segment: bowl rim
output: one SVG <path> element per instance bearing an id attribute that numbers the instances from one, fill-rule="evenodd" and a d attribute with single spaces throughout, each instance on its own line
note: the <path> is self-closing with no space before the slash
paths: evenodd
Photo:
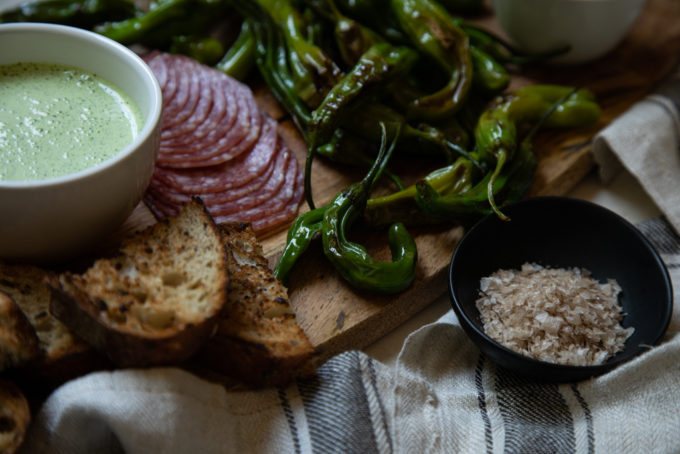
<path id="1" fill-rule="evenodd" d="M 621 364 L 633 359 L 643 353 L 642 348 L 632 352 L 621 351 L 601 364 L 583 366 L 554 363 L 533 358 L 510 349 L 488 335 L 483 329 L 478 327 L 463 309 L 453 285 L 453 277 L 454 265 L 458 256 L 459 248 L 470 234 L 496 215 L 492 213 L 475 222 L 457 244 L 452 256 L 448 269 L 448 291 L 452 307 L 463 329 L 470 335 L 470 330 L 482 342 L 501 351 L 512 358 L 525 362 L 527 366 L 536 366 L 546 369 L 562 372 L 566 374 L 573 373 L 584 377 L 597 375 L 608 371 Z M 667 267 L 658 251 L 642 232 L 629 221 L 617 213 L 602 205 L 588 200 L 565 196 L 534 196 L 509 205 L 503 209 L 538 203 L 568 203 L 585 206 L 597 210 L 619 222 L 640 240 L 658 265 L 665 286 L 666 302 L 665 311 L 659 333 L 650 345 L 650 349 L 662 340 L 669 326 L 673 313 L 674 299 L 672 281 Z"/>
<path id="2" fill-rule="evenodd" d="M 0 35 L 11 32 L 36 32 L 42 34 L 66 35 L 79 40 L 88 41 L 110 53 L 117 55 L 120 59 L 129 62 L 129 67 L 136 67 L 143 78 L 148 81 L 152 89 L 149 106 L 149 113 L 145 116 L 142 128 L 130 143 L 110 158 L 103 162 L 79 171 L 60 176 L 36 180 L 8 181 L 0 180 L 0 189 L 8 190 L 37 189 L 62 185 L 95 176 L 113 167 L 130 156 L 145 142 L 152 136 L 160 123 L 162 108 L 162 93 L 157 79 L 147 64 L 135 53 L 125 46 L 109 38 L 91 31 L 67 25 L 31 22 L 0 24 Z M 59 58 L 55 58 L 53 63 L 59 63 Z"/>

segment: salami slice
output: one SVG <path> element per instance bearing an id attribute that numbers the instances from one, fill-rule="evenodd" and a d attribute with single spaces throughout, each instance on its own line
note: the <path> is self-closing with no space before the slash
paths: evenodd
<path id="1" fill-rule="evenodd" d="M 168 77 L 168 68 L 163 63 L 161 59 L 161 52 L 157 51 L 153 51 L 142 58 L 147 64 L 150 68 L 154 74 L 162 91 L 167 83 Z"/>
<path id="2" fill-rule="evenodd" d="M 177 81 L 176 72 L 174 66 L 168 64 L 165 57 L 166 54 L 161 54 L 153 59 L 151 69 L 155 72 L 155 68 L 162 67 L 166 73 L 166 80 L 161 89 L 163 110 L 173 101 L 177 88 Z M 161 121 L 161 125 L 165 120 L 162 114 Z"/>
<path id="3" fill-rule="evenodd" d="M 190 154 L 199 153 L 203 142 L 213 143 L 217 135 L 224 134 L 235 126 L 240 107 L 236 101 L 236 93 L 232 90 L 225 90 L 215 82 L 213 78 L 209 78 L 210 93 L 201 93 L 212 97 L 211 109 L 207 116 L 194 131 L 189 130 L 184 134 L 176 136 L 168 140 L 161 140 L 159 151 L 159 161 L 165 165 L 167 160 L 172 158 L 172 154 Z M 182 160 L 175 156 L 175 161 Z"/>
<path id="4" fill-rule="evenodd" d="M 190 148 L 161 143 L 161 162 L 167 167 L 191 167 L 216 165 L 234 158 L 252 147 L 260 134 L 261 124 L 261 113 L 251 93 L 237 88 L 234 92 L 238 106 L 237 118 L 230 128 L 226 128 L 220 123 L 209 133 L 200 139 L 191 143 Z"/>
<path id="5" fill-rule="evenodd" d="M 233 94 L 228 91 L 221 90 L 214 81 L 211 73 L 201 73 L 202 84 L 201 97 L 206 98 L 210 100 L 209 108 L 201 118 L 198 114 L 187 119 L 185 123 L 169 130 L 172 132 L 172 136 L 161 141 L 160 153 L 164 153 L 167 147 L 175 145 L 183 145 L 185 149 L 189 149 L 194 141 L 198 141 L 219 127 L 224 128 L 230 128 L 236 119 L 236 115 L 238 106 L 234 102 Z"/>
<path id="6" fill-rule="evenodd" d="M 221 214 L 208 205 L 208 209 L 218 223 L 238 221 L 255 223 L 257 221 L 276 214 L 284 210 L 290 204 L 294 203 L 296 192 L 296 184 L 298 177 L 299 169 L 297 163 L 293 161 L 292 166 L 287 169 L 283 189 L 263 203 L 242 211 Z"/>
<path id="7" fill-rule="evenodd" d="M 181 124 L 188 118 L 193 115 L 200 97 L 200 81 L 197 72 L 188 69 L 188 64 L 185 59 L 179 61 L 176 66 L 177 74 L 179 79 L 177 91 L 172 101 L 167 107 L 164 113 L 165 123 L 165 130 L 172 130 L 176 125 Z M 161 134 L 161 142 L 164 138 Z"/>
<path id="8" fill-rule="evenodd" d="M 221 201 L 212 197 L 215 194 L 209 194 L 205 196 L 204 201 L 212 215 L 225 215 L 240 212 L 261 205 L 265 202 L 274 198 L 288 189 L 284 184 L 286 177 L 291 171 L 295 171 L 297 164 L 288 149 L 284 147 L 281 152 L 277 153 L 277 158 L 274 165 L 272 175 L 263 186 L 240 197 Z"/>
<path id="9" fill-rule="evenodd" d="M 153 192 L 154 196 L 168 203 L 181 204 L 185 203 L 190 200 L 192 196 L 198 195 L 208 203 L 214 203 L 212 204 L 227 202 L 234 200 L 260 190 L 272 177 L 276 168 L 274 160 L 271 165 L 260 175 L 241 186 L 229 188 L 221 191 L 204 193 L 199 191 L 191 192 L 180 190 L 166 186 L 154 179 L 153 178 L 148 190 Z"/>
<path id="10" fill-rule="evenodd" d="M 302 173 L 296 160 L 290 151 L 284 148 L 279 154 L 279 158 L 286 164 L 285 176 L 281 184 L 272 184 L 273 188 L 269 191 L 255 192 L 249 197 L 238 199 L 230 203 L 216 204 L 204 203 L 216 222 L 250 222 L 256 231 L 268 229 L 291 220 L 295 215 L 302 199 L 303 191 Z M 156 191 L 151 188 L 145 194 L 144 200 L 156 217 L 161 218 L 178 215 L 182 204 L 170 201 L 165 194 Z"/>
<path id="11" fill-rule="evenodd" d="M 287 224 L 293 220 L 297 214 L 298 208 L 304 194 L 303 172 L 298 169 L 296 182 L 294 190 L 293 198 L 285 205 L 283 209 L 275 213 L 270 214 L 265 217 L 251 221 L 251 225 L 254 231 L 261 232 L 273 229 L 283 224 Z"/>
<path id="12" fill-rule="evenodd" d="M 196 82 L 192 84 L 192 95 L 196 96 L 196 104 L 190 111 L 187 107 L 182 115 L 178 115 L 177 122 L 161 130 L 161 142 L 166 143 L 188 134 L 192 134 L 199 126 L 205 122 L 207 117 L 210 113 L 213 106 L 213 100 L 210 80 L 201 73 L 193 72 L 193 80 Z"/>
<path id="13" fill-rule="evenodd" d="M 276 151 L 278 138 L 276 121 L 270 117 L 264 115 L 262 133 L 251 151 L 235 159 L 219 165 L 208 167 L 181 169 L 174 169 L 162 167 L 156 167 L 153 178 L 167 186 L 189 194 L 208 193 L 223 191 L 242 186 L 265 172 L 265 171 L 273 161 L 273 157 Z"/>

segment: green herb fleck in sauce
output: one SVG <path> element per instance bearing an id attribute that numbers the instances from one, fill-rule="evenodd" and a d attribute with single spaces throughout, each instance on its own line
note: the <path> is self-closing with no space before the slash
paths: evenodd
<path id="1" fill-rule="evenodd" d="M 24 181 L 39 180 L 71 174 L 100 164 L 116 155 L 134 139 L 141 127 L 141 113 L 133 101 L 119 89 L 99 76 L 77 68 L 56 64 L 23 62 L 0 65 L 0 181 Z"/>

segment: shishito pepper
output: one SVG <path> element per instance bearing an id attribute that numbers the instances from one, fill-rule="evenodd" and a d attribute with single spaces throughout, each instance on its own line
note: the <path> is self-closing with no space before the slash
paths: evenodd
<path id="1" fill-rule="evenodd" d="M 150 47 L 166 49 L 175 37 L 182 35 L 200 35 L 220 18 L 226 2 L 219 0 L 164 0 L 152 4 L 149 10 L 142 14 L 120 21 L 110 21 L 99 24 L 93 30 L 124 45 L 139 43 Z"/>
<path id="2" fill-rule="evenodd" d="M 291 116 L 300 130 L 304 133 L 311 118 L 311 110 L 299 95 L 296 88 L 300 82 L 295 80 L 295 76 L 289 63 L 290 53 L 286 46 L 286 41 L 283 33 L 266 10 L 256 2 L 248 0 L 230 0 L 230 4 L 246 19 L 254 44 L 255 62 L 262 77 L 273 94 Z"/>
<path id="3" fill-rule="evenodd" d="M 417 256 L 417 249 L 414 241 L 401 221 L 394 224 L 388 229 L 388 240 L 392 257 L 390 262 L 380 261 L 371 257 L 362 245 L 348 240 L 347 233 L 355 220 L 359 218 L 375 183 L 384 169 L 393 151 L 395 142 L 387 149 L 387 133 L 383 128 L 383 138 L 376 161 L 363 179 L 342 191 L 326 206 L 309 211 L 300 216 L 289 230 L 287 243 L 274 271 L 277 278 L 285 282 L 295 262 L 308 246 L 313 236 L 320 232 L 325 255 L 344 279 L 355 288 L 379 294 L 392 294 L 405 290 L 414 281 Z"/>
<path id="4" fill-rule="evenodd" d="M 293 224 L 289 227 L 286 244 L 274 270 L 274 276 L 287 286 L 290 272 L 294 265 L 300 257 L 308 248 L 315 235 L 321 231 L 324 214 L 327 206 L 324 206 L 304 213 L 297 217 Z"/>
<path id="5" fill-rule="evenodd" d="M 75 26 L 82 28 L 91 28 L 104 21 L 116 21 L 130 18 L 138 14 L 138 9 L 134 1 L 130 0 L 35 0 L 23 2 L 14 8 L 3 11 L 0 15 L 0 23 L 17 22 L 39 22 L 52 23 Z"/>
<path id="6" fill-rule="evenodd" d="M 413 239 L 400 221 L 394 224 L 388 229 L 388 241 L 392 257 L 392 262 L 379 261 L 370 256 L 365 248 L 359 244 L 348 240 L 347 233 L 353 223 L 362 213 L 373 186 L 385 167 L 394 147 L 394 141 L 389 150 L 385 151 L 386 143 L 384 140 L 375 163 L 364 178 L 338 194 L 326 207 L 321 224 L 321 236 L 325 255 L 333 264 L 336 270 L 355 288 L 379 294 L 392 294 L 402 291 L 411 285 L 415 277 L 415 269 L 417 258 L 417 249 Z"/>
<path id="7" fill-rule="evenodd" d="M 170 53 L 180 54 L 188 56 L 205 65 L 212 65 L 219 61 L 221 57 L 225 54 L 225 50 L 220 40 L 210 36 L 194 35 L 179 35 L 173 37 L 169 48 Z"/>
<path id="8" fill-rule="evenodd" d="M 495 197 L 502 197 L 503 204 L 508 204 L 519 200 L 525 196 L 531 185 L 537 164 L 537 158 L 532 147 L 531 140 L 529 136 L 521 142 L 514 158 L 510 164 L 492 182 L 490 173 L 486 174 L 477 184 L 463 192 L 453 192 L 443 195 L 439 193 L 425 181 L 416 182 L 416 195 L 414 199 L 422 215 L 434 220 L 443 221 L 468 222 L 495 211 L 488 202 L 490 190 Z M 508 219 L 497 208 L 496 212 L 501 218 Z"/>
<path id="9" fill-rule="evenodd" d="M 391 0 L 391 8 L 401 28 L 410 39 L 412 45 L 425 55 L 433 59 L 448 76 L 445 86 L 435 92 L 416 97 L 408 102 L 406 108 L 409 117 L 431 121 L 445 118 L 457 112 L 467 96 L 472 85 L 473 75 L 473 65 L 468 36 L 455 22 L 448 12 L 439 4 L 432 0 Z"/>
<path id="10" fill-rule="evenodd" d="M 485 95 L 496 95 L 502 92 L 510 85 L 510 76 L 506 69 L 490 55 L 475 46 L 470 46 L 470 50 L 474 69 L 473 80 L 473 87 L 479 92 Z"/>
<path id="11" fill-rule="evenodd" d="M 255 42 L 250 29 L 249 22 L 244 20 L 238 35 L 227 51 L 216 64 L 215 67 L 226 74 L 239 80 L 244 80 L 255 64 Z"/>
<path id="12" fill-rule="evenodd" d="M 360 96 L 363 100 L 367 98 L 367 91 L 376 88 L 381 88 L 383 84 L 409 70 L 415 60 L 415 54 L 411 49 L 401 46 L 395 46 L 384 42 L 373 45 L 362 55 L 354 67 L 327 94 L 317 109 L 313 111 L 308 127 L 308 150 L 305 167 L 305 193 L 309 207 L 314 209 L 311 184 L 311 174 L 313 158 L 317 147 L 327 143 L 332 137 L 340 122 L 343 115 Z"/>
<path id="13" fill-rule="evenodd" d="M 400 29 L 396 18 L 391 10 L 390 4 L 390 0 L 335 0 L 335 3 L 344 14 L 366 25 L 369 29 L 373 30 L 389 41 L 395 43 L 404 44 L 408 42 L 408 39 Z"/>
<path id="14" fill-rule="evenodd" d="M 546 127 L 574 127 L 593 123 L 599 117 L 600 109 L 592 93 L 584 89 L 576 91 L 569 87 L 553 85 L 534 85 L 521 88 L 509 95 L 496 100 L 493 106 L 482 113 L 475 129 L 475 151 L 481 162 L 485 162 L 494 169 L 489 177 L 487 185 L 488 201 L 492 210 L 504 218 L 495 202 L 494 185 L 506 163 L 511 161 L 518 144 L 518 127 L 524 124 L 535 124 L 549 111 L 554 110 L 543 120 Z"/>
<path id="15" fill-rule="evenodd" d="M 354 167 L 362 167 L 367 169 L 371 167 L 374 159 L 367 150 L 371 145 L 361 138 L 348 132 L 341 128 L 337 128 L 330 142 L 316 149 L 316 153 L 334 162 L 340 163 Z M 400 177 L 385 167 L 383 174 L 394 183 L 399 190 L 403 189 L 404 185 Z"/>
<path id="16" fill-rule="evenodd" d="M 461 222 L 473 220 L 494 210 L 501 218 L 505 217 L 495 203 L 496 197 L 504 204 L 520 199 L 527 193 L 532 182 L 537 160 L 532 148 L 531 140 L 539 127 L 576 127 L 592 123 L 598 118 L 600 110 L 591 93 L 586 90 L 574 90 L 569 87 L 549 85 L 537 85 L 519 89 L 513 93 L 499 98 L 482 114 L 476 129 L 476 151 L 471 153 L 494 170 L 480 174 L 480 170 L 464 158 L 445 168 L 436 170 L 414 185 L 390 195 L 368 200 L 364 215 L 371 224 L 380 225 L 392 222 L 396 219 L 414 223 Z M 531 130 L 519 140 L 519 129 L 528 124 Z"/>
<path id="17" fill-rule="evenodd" d="M 296 93 L 311 109 L 316 108 L 325 95 L 335 84 L 341 76 L 341 72 L 333 60 L 318 46 L 311 42 L 305 34 L 306 28 L 303 17 L 290 0 L 256 0 L 266 11 L 271 17 L 273 22 L 280 30 L 285 41 L 286 57 L 291 74 Z"/>
<path id="18" fill-rule="evenodd" d="M 320 0 L 316 2 L 310 2 L 322 16 L 328 19 L 333 25 L 333 29 L 334 39 L 341 57 L 344 63 L 349 66 L 355 65 L 359 59 L 369 48 L 375 44 L 387 41 L 374 30 L 343 14 L 337 7 L 334 0 Z"/>
<path id="19" fill-rule="evenodd" d="M 415 201 L 418 191 L 415 184 L 401 190 L 388 195 L 369 199 L 364 212 L 364 217 L 370 225 L 379 226 L 388 225 L 398 220 L 411 224 L 429 224 L 441 222 L 441 217 L 425 214 Z M 468 190 L 473 187 L 477 171 L 468 159 L 461 157 L 452 164 L 434 171 L 427 175 L 423 180 L 438 194 L 457 194 Z"/>

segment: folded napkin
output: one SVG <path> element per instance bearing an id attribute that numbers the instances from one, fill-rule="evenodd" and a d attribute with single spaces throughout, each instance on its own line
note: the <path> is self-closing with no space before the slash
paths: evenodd
<path id="1" fill-rule="evenodd" d="M 680 232 L 680 66 L 653 93 L 634 105 L 595 136 L 592 149 L 595 160 L 599 166 L 600 177 L 607 183 L 623 168 L 627 169 L 637 180 L 672 225 L 676 232 Z"/>
<path id="2" fill-rule="evenodd" d="M 539 384 L 498 368 L 469 341 L 453 313 L 412 333 L 406 340 L 393 368 L 389 367 L 356 350 L 336 356 L 322 366 L 314 379 L 299 380 L 285 388 L 251 392 L 231 392 L 178 369 L 130 370 L 94 373 L 63 385 L 48 398 L 33 423 L 22 453 L 323 453 L 557 453 L 678 453 L 680 448 L 680 312 L 678 308 L 663 343 L 603 376 L 572 384 Z M 638 227 L 660 251 L 675 284 L 675 298 L 680 302 L 680 239 L 662 217 L 641 223 Z"/>

